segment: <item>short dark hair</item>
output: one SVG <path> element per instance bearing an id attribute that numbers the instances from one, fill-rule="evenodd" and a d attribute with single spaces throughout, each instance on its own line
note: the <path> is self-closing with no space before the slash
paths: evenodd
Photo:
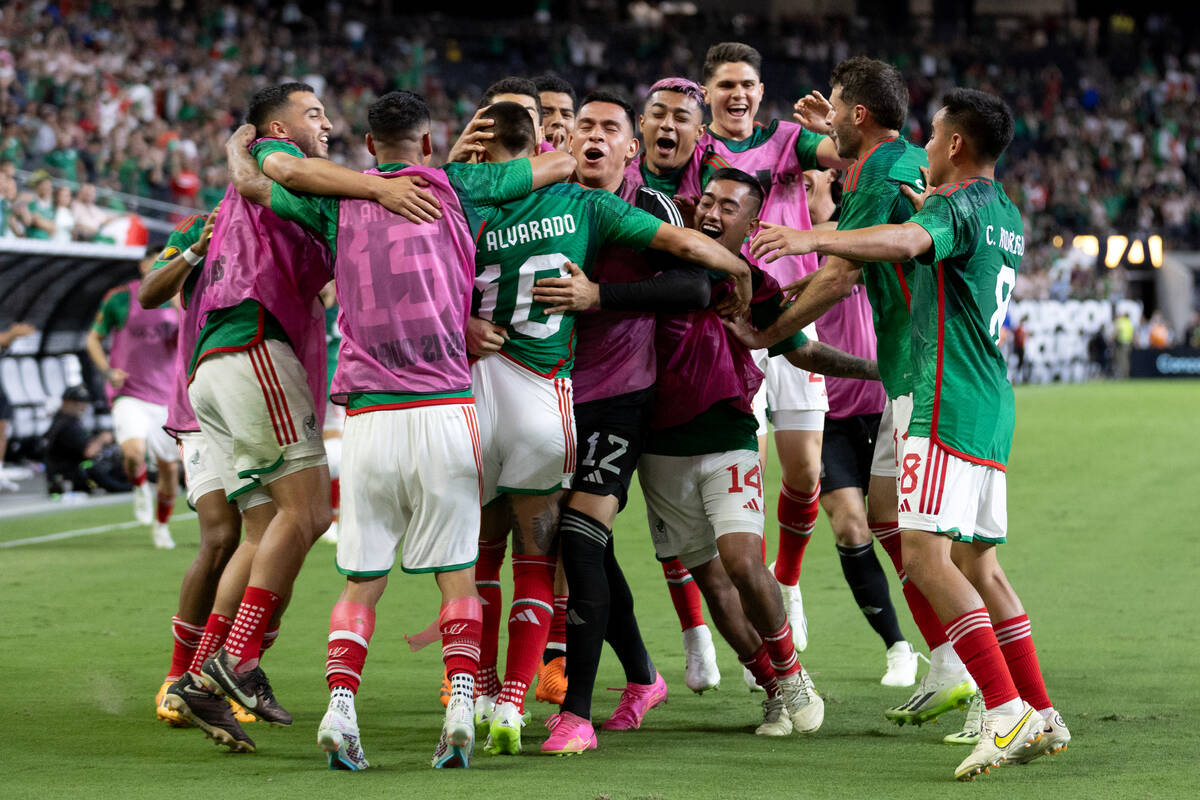
<path id="1" fill-rule="evenodd" d="M 496 81 L 487 88 L 479 104 L 479 108 L 492 105 L 495 96 L 502 94 L 514 94 L 528 96 L 534 100 L 539 118 L 542 112 L 539 91 L 534 82 L 530 79 L 513 76 L 509 76 Z"/>
<path id="2" fill-rule="evenodd" d="M 629 124 L 631 132 L 636 134 L 637 130 L 636 115 L 628 98 L 620 92 L 612 89 L 597 89 L 590 92 L 583 100 L 579 107 L 579 112 L 587 105 L 591 103 L 606 103 L 616 105 L 623 109 Z"/>
<path id="3" fill-rule="evenodd" d="M 899 70 L 891 64 L 863 56 L 856 56 L 836 64 L 829 81 L 833 87 L 841 87 L 842 100 L 849 105 L 862 105 L 869 111 L 877 124 L 888 130 L 898 130 L 904 125 L 907 115 L 909 100 L 908 88 Z"/>
<path id="4" fill-rule="evenodd" d="M 542 92 L 549 92 L 565 94 L 569 96 L 573 107 L 577 104 L 577 95 L 572 85 L 561 77 L 553 73 L 545 73 L 533 79 L 533 82 L 539 94 Z"/>
<path id="5" fill-rule="evenodd" d="M 246 122 L 254 125 L 260 134 L 279 112 L 286 108 L 292 94 L 302 92 L 314 92 L 313 86 L 299 82 L 288 82 L 282 84 L 266 87 L 255 93 L 252 97 L 246 113 Z"/>
<path id="6" fill-rule="evenodd" d="M 998 160 L 1010 143 L 1014 134 L 1014 121 L 1012 113 L 1007 104 L 998 96 L 974 89 L 955 88 L 945 94 L 942 101 L 945 109 L 943 122 L 952 126 L 970 140 L 981 156 L 991 161 Z"/>
<path id="7" fill-rule="evenodd" d="M 407 90 L 394 90 L 380 97 L 369 106 L 367 116 L 370 132 L 373 139 L 384 144 L 397 144 L 402 141 L 418 139 L 427 131 L 431 118 L 430 111 L 423 97 L 417 93 Z"/>
<path id="8" fill-rule="evenodd" d="M 505 101 L 486 106 L 485 114 L 494 121 L 491 131 L 494 135 L 492 141 L 503 147 L 512 155 L 526 154 L 536 146 L 536 133 L 530 115 L 525 107 L 515 102 Z"/>
<path id="9" fill-rule="evenodd" d="M 752 46 L 739 42 L 723 42 L 712 46 L 707 51 L 703 66 L 703 82 L 707 83 L 721 65 L 728 63 L 746 62 L 761 76 L 761 70 L 762 58 L 760 53 Z"/>
<path id="10" fill-rule="evenodd" d="M 765 199 L 765 194 L 762 186 L 756 178 L 739 169 L 728 167 L 719 169 L 712 173 L 705 185 L 705 188 L 714 181 L 721 180 L 727 180 L 743 184 L 750 187 L 750 195 L 756 199 L 761 207 Z"/>

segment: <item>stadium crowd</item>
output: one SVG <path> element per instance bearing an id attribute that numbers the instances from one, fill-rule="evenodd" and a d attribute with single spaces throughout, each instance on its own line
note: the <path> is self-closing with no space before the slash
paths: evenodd
<path id="1" fill-rule="evenodd" d="M 294 76 L 315 86 L 332 111 L 331 158 L 364 169 L 369 156 L 360 145 L 366 103 L 393 87 L 421 91 L 434 111 L 434 152 L 442 156 L 469 119 L 482 88 L 498 75 L 556 71 L 582 91 L 614 84 L 640 97 L 658 75 L 696 75 L 702 50 L 693 43 L 715 40 L 717 15 L 665 16 L 647 3 L 635 4 L 624 17 L 615 3 L 598 4 L 605 26 L 550 19 L 546 12 L 530 21 L 406 19 L 402 30 L 366 23 L 378 9 L 375 3 L 330 3 L 314 18 L 294 4 L 198 2 L 180 19 L 173 3 L 112 0 L 80 3 L 17 2 L 0 13 L 0 162 L 7 177 L 16 167 L 36 171 L 20 190 L 8 177 L 0 178 L 2 234 L 90 240 L 109 209 L 96 206 L 94 186 L 197 208 L 212 208 L 227 185 L 222 146 L 246 98 L 267 83 Z M 1103 276 L 1069 263 L 1051 242 L 1056 235 L 1157 232 L 1175 247 L 1200 247 L 1200 104 L 1196 98 L 1200 52 L 1183 27 L 1155 17 L 1137 33 L 1125 18 L 1021 21 L 977 18 L 968 34 L 940 40 L 933 29 L 895 30 L 891 22 L 841 18 L 774 23 L 737 16 L 731 21 L 736 35 L 760 44 L 768 65 L 763 119 L 790 118 L 791 102 L 813 89 L 826 89 L 830 69 L 861 41 L 871 41 L 872 54 L 894 62 L 908 79 L 911 102 L 907 136 L 923 143 L 937 99 L 952 85 L 972 86 L 1004 95 L 1016 112 L 1016 137 L 1000 172 L 1027 220 L 1030 244 L 1016 297 L 1026 299 L 1084 299 L 1124 294 L 1122 275 Z M 42 177 L 62 179 L 57 190 Z"/>

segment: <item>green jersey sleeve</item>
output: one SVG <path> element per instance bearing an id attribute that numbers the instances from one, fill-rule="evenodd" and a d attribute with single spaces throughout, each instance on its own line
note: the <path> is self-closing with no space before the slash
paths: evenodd
<path id="1" fill-rule="evenodd" d="M 280 184 L 271 183 L 271 210 L 281 218 L 301 224 L 319 235 L 333 253 L 336 249 L 336 245 L 339 205 L 339 199 L 335 197 L 320 196 L 293 192 Z"/>
<path id="2" fill-rule="evenodd" d="M 933 248 L 916 258 L 919 262 L 929 264 L 965 253 L 972 243 L 950 200 L 942 195 L 932 194 L 926 199 L 921 211 L 913 215 L 908 221 L 920 226 L 928 232 L 933 241 Z"/>
<path id="3" fill-rule="evenodd" d="M 639 251 L 647 248 L 664 222 L 654 215 L 633 206 L 610 192 L 602 190 L 592 190 L 586 193 L 586 200 L 591 208 L 594 222 L 601 241 L 623 245 Z"/>
<path id="4" fill-rule="evenodd" d="M 523 197 L 532 191 L 532 167 L 528 157 L 507 162 L 476 164 L 453 163 L 444 165 L 443 169 L 460 199 L 474 206 L 495 206 Z"/>
<path id="5" fill-rule="evenodd" d="M 795 152 L 802 170 L 820 169 L 817 153 L 818 147 L 825 136 L 803 128 L 795 144 Z"/>
<path id="6" fill-rule="evenodd" d="M 195 215 L 176 227 L 168 237 L 165 247 L 158 255 L 153 265 L 152 270 L 160 269 L 176 257 L 183 251 L 189 248 L 199 240 L 208 215 Z"/>
<path id="7" fill-rule="evenodd" d="M 109 295 L 103 302 L 97 314 L 93 324 L 93 329 L 102 337 L 107 335 L 112 331 L 117 330 L 124 326 L 130 312 L 131 292 L 127 289 L 120 289 Z"/>
<path id="8" fill-rule="evenodd" d="M 257 141 L 251 147 L 251 153 L 257 159 L 260 169 L 267 157 L 273 153 L 280 152 L 299 158 L 305 158 L 304 154 L 297 145 L 289 140 L 269 138 Z"/>
<path id="9" fill-rule="evenodd" d="M 755 327 L 760 330 L 770 327 L 782 314 L 786 308 L 779 303 L 782 298 L 782 293 L 777 293 L 762 301 L 753 303 L 750 308 L 750 317 Z M 809 341 L 802 329 L 768 348 L 768 355 L 774 357 L 798 349 Z"/>

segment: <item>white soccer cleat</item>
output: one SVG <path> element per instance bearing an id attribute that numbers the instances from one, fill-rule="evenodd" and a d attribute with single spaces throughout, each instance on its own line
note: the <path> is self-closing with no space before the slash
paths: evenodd
<path id="1" fill-rule="evenodd" d="M 486 739 L 490 731 L 491 719 L 496 707 L 496 699 L 489 695 L 480 695 L 474 699 L 474 708 L 473 712 L 476 740 Z"/>
<path id="2" fill-rule="evenodd" d="M 905 687 L 912 686 L 916 681 L 916 675 L 919 664 L 919 656 L 908 642 L 902 640 L 893 644 L 886 652 L 887 670 L 881 680 L 881 685 L 893 687 Z"/>
<path id="3" fill-rule="evenodd" d="M 955 733 L 946 735 L 942 740 L 944 744 L 958 745 L 968 745 L 974 747 L 978 742 L 981 730 L 984 707 L 982 693 L 977 691 L 971 698 L 967 709 L 966 718 L 962 729 Z"/>
<path id="4" fill-rule="evenodd" d="M 767 697 L 762 703 L 763 709 L 763 721 L 755 730 L 756 735 L 771 736 L 785 736 L 791 733 L 793 729 L 793 724 L 784 704 L 782 696 Z"/>
<path id="5" fill-rule="evenodd" d="M 1061 715 L 1056 710 L 1047 718 L 1043 719 L 1042 734 L 1040 739 L 1028 748 L 1018 752 L 1006 760 L 1005 764 L 1026 764 L 1039 757 L 1053 755 L 1066 749 L 1071 739 L 1071 735 Z"/>
<path id="6" fill-rule="evenodd" d="M 808 673 L 802 668 L 800 672 L 778 680 L 785 709 L 791 720 L 793 729 L 802 733 L 811 733 L 819 729 L 823 723 L 824 715 L 824 702 L 818 694 Z"/>
<path id="7" fill-rule="evenodd" d="M 793 586 L 778 582 L 786 615 L 792 629 L 793 639 L 795 649 L 800 652 L 806 650 L 808 643 L 807 621 L 804 611 L 802 595 L 798 585 Z M 775 562 L 767 567 L 774 577 Z"/>
<path id="8" fill-rule="evenodd" d="M 468 768 L 473 752 L 475 733 L 472 702 L 466 696 L 452 695 L 445 712 L 445 718 L 440 740 L 432 760 L 432 767 L 437 768 Z"/>
<path id="9" fill-rule="evenodd" d="M 757 683 L 756 679 L 748 668 L 743 667 L 743 679 L 750 692 L 762 692 L 766 690 Z"/>
<path id="10" fill-rule="evenodd" d="M 151 528 L 152 540 L 155 548 L 160 549 L 169 550 L 174 549 L 176 545 L 171 535 L 167 524 L 156 520 L 152 523 Z"/>
<path id="11" fill-rule="evenodd" d="M 971 752 L 956 769 L 954 775 L 959 781 L 973 781 L 977 775 L 989 773 L 991 768 L 1007 760 L 1017 759 L 1042 738 L 1045 722 L 1039 713 L 1027 703 L 1022 702 L 1020 711 L 1015 714 L 1003 714 L 996 711 L 985 711 L 979 741 Z"/>
<path id="12" fill-rule="evenodd" d="M 682 632 L 685 655 L 685 685 L 694 692 L 701 694 L 705 691 L 717 688 L 720 681 L 720 672 L 716 662 L 715 649 L 710 630 L 707 625 L 698 625 Z"/>
<path id="13" fill-rule="evenodd" d="M 341 699 L 331 699 L 327 711 L 319 725 L 317 741 L 327 755 L 330 769 L 355 771 L 366 769 L 369 765 L 361 746 L 360 736 L 353 704 Z"/>
<path id="14" fill-rule="evenodd" d="M 148 525 L 154 522 L 155 486 L 147 481 L 133 488 L 133 502 L 135 519 L 139 524 Z"/>
<path id="15" fill-rule="evenodd" d="M 927 722 L 935 722 L 940 715 L 961 708 L 966 708 L 972 696 L 977 690 L 975 683 L 964 669 L 963 673 L 935 675 L 932 669 L 929 674 L 922 677 L 916 689 L 909 699 L 900 705 L 887 709 L 884 713 L 885 718 L 900 725 L 909 724 L 921 725 Z"/>

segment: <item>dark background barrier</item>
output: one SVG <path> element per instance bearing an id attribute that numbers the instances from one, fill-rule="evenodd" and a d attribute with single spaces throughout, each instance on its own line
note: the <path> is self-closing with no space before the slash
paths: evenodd
<path id="1" fill-rule="evenodd" d="M 1162 349 L 1132 350 L 1130 364 L 1130 377 L 1139 378 L 1151 377 L 1158 378 L 1200 378 L 1200 349 L 1185 347 Z"/>

